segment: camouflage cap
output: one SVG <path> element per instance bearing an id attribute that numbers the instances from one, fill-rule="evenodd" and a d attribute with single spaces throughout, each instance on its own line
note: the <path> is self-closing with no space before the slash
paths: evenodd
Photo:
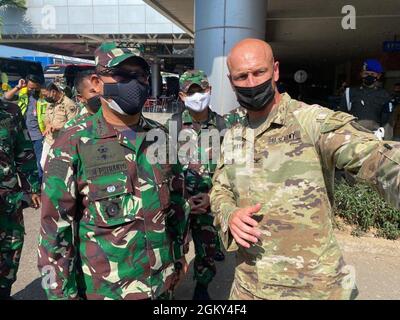
<path id="1" fill-rule="evenodd" d="M 55 86 L 59 91 L 63 92 L 66 89 L 67 85 L 66 80 L 64 77 L 58 76 L 51 80 L 46 82 L 45 85 L 45 86 L 47 90 L 52 90 Z"/>
<path id="2" fill-rule="evenodd" d="M 137 49 L 126 48 L 118 47 L 115 42 L 105 42 L 100 45 L 95 51 L 95 62 L 96 66 L 100 65 L 104 67 L 109 68 L 115 67 L 124 61 L 129 58 L 135 57 L 140 59 L 140 64 L 147 65 L 148 66 L 147 62 L 140 56 L 141 52 Z"/>
<path id="3" fill-rule="evenodd" d="M 203 89 L 205 89 L 209 87 L 209 82 L 207 77 L 204 72 L 205 71 L 199 70 L 189 70 L 182 74 L 179 80 L 180 88 L 181 91 L 186 93 L 193 84 L 197 84 L 198 85 Z"/>

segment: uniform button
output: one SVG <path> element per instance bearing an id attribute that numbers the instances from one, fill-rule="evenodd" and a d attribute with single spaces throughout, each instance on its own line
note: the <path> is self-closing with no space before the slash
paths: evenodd
<path id="1" fill-rule="evenodd" d="M 117 204 L 113 203 L 112 203 L 107 207 L 106 211 L 108 215 L 112 217 L 118 214 L 119 210 L 119 206 Z"/>
<path id="2" fill-rule="evenodd" d="M 180 237 L 176 239 L 176 242 L 179 244 L 183 244 L 183 239 Z"/>

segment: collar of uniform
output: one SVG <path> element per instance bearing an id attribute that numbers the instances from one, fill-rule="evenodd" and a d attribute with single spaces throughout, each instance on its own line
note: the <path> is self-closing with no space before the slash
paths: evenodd
<path id="1" fill-rule="evenodd" d="M 93 115 L 93 121 L 94 133 L 96 138 L 106 138 L 113 137 L 117 136 L 116 130 L 108 123 L 106 121 L 103 115 L 102 109 L 100 107 L 100 109 L 97 113 Z"/>
<path id="2" fill-rule="evenodd" d="M 251 140 L 254 136 L 254 138 L 260 135 L 270 128 L 271 124 L 276 124 L 280 126 L 284 126 L 286 122 L 288 108 L 291 98 L 287 93 L 281 94 L 281 99 L 279 103 L 268 116 L 265 121 L 265 122 L 255 129 L 251 129 L 249 126 L 248 115 L 247 116 L 247 122 L 246 131 L 243 137 L 247 140 Z M 252 130 L 253 135 L 247 130 Z"/>
<path id="3" fill-rule="evenodd" d="M 65 93 L 63 93 L 61 97 L 58 101 L 55 102 L 55 104 L 61 104 L 63 101 L 65 97 Z"/>
<path id="4" fill-rule="evenodd" d="M 194 123 L 192 122 L 198 122 L 194 121 L 188 109 L 185 109 L 182 114 L 182 123 L 185 125 L 190 125 Z M 214 113 L 209 107 L 208 118 L 206 122 L 208 124 L 206 125 L 210 124 L 216 126 L 216 122 Z M 204 125 L 204 122 L 202 122 L 200 124 Z"/>
<path id="5" fill-rule="evenodd" d="M 100 109 L 100 111 L 93 115 L 94 119 L 93 120 L 96 138 L 105 138 L 117 136 L 117 130 L 110 124 L 106 121 L 103 115 L 102 109 Z M 145 131 L 153 129 L 154 127 L 141 113 L 139 121 L 138 126 L 143 128 Z"/>

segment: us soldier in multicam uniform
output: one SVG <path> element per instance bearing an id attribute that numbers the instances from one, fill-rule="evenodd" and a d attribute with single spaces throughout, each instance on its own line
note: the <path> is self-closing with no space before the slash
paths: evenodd
<path id="1" fill-rule="evenodd" d="M 5 299 L 9 299 L 12 285 L 16 280 L 16 276 L 18 269 L 24 238 L 24 227 L 22 209 L 22 203 L 24 195 L 30 195 L 32 201 L 32 205 L 37 208 L 40 204 L 40 198 L 38 194 L 40 189 L 37 165 L 32 143 L 29 138 L 22 116 L 17 105 L 10 103 L 5 103 L 0 100 L 0 300 Z"/>
<path id="2" fill-rule="evenodd" d="M 39 245 L 39 267 L 47 284 L 45 290 L 50 299 L 78 299 L 76 271 L 77 255 L 80 257 L 87 299 L 145 299 L 168 298 L 183 270 L 188 269 L 184 256 L 188 249 L 187 237 L 189 208 L 184 196 L 184 180 L 180 166 L 159 163 L 151 164 L 146 154 L 153 143 L 146 135 L 153 129 L 164 130 L 160 124 L 143 117 L 141 111 L 148 93 L 148 66 L 145 60 L 132 54 L 130 50 L 119 48 L 113 43 L 105 43 L 95 51 L 97 76 L 91 81 L 102 96 L 102 109 L 82 123 L 68 129 L 53 145 L 46 163 L 42 198 L 43 204 Z M 73 240 L 73 223 L 77 224 L 77 238 Z M 130 95 L 131 90 L 135 91 L 136 95 Z"/>
<path id="3" fill-rule="evenodd" d="M 189 137 L 189 143 L 195 146 L 187 153 L 183 146 L 188 141 L 179 141 L 179 150 L 181 150 L 180 159 L 184 159 L 183 167 L 184 171 L 187 191 L 191 197 L 189 200 L 191 204 L 190 227 L 195 248 L 194 271 L 194 279 L 197 283 L 193 294 L 193 300 L 209 300 L 208 286 L 216 274 L 215 260 L 220 261 L 224 259 L 218 234 L 213 224 L 214 219 L 210 211 L 210 206 L 208 194 L 212 186 L 212 177 L 216 168 L 219 152 L 212 157 L 215 150 L 219 151 L 220 135 L 223 135 L 223 130 L 241 120 L 238 112 L 229 113 L 229 118 L 218 115 L 209 108 L 211 89 L 206 74 L 201 70 L 187 70 L 180 78 L 180 96 L 186 107 L 182 113 L 177 113 L 172 116 L 172 121 L 176 121 L 178 134 L 183 129 Z M 217 145 L 202 146 L 201 142 L 205 131 L 217 130 Z"/>
<path id="4" fill-rule="evenodd" d="M 220 162 L 214 177 L 211 195 L 211 205 L 222 240 L 228 251 L 237 251 L 237 264 L 230 299 L 353 299 L 357 294 L 352 267 L 346 265 L 333 232 L 332 223 L 333 183 L 335 167 L 351 173 L 360 181 L 373 185 L 387 201 L 399 209 L 399 182 L 400 144 L 378 140 L 373 133 L 360 126 L 352 115 L 341 112 L 335 112 L 317 105 L 309 105 L 295 100 L 286 94 L 280 95 L 275 87 L 279 77 L 279 63 L 274 61 L 271 47 L 261 40 L 246 39 L 235 45 L 228 58 L 231 82 L 235 89 L 239 103 L 248 109 L 247 124 L 236 126 L 226 133 Z"/>

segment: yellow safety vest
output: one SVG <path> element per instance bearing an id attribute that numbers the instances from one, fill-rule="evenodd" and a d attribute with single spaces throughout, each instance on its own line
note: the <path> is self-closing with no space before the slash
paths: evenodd
<path id="1" fill-rule="evenodd" d="M 39 128 L 42 133 L 45 131 L 45 115 L 47 106 L 47 102 L 45 100 L 41 95 L 37 101 L 37 102 L 36 106 L 37 116 Z M 20 107 L 22 115 L 25 115 L 28 106 L 29 100 L 28 91 L 26 87 L 21 89 L 18 95 L 18 106 Z"/>

